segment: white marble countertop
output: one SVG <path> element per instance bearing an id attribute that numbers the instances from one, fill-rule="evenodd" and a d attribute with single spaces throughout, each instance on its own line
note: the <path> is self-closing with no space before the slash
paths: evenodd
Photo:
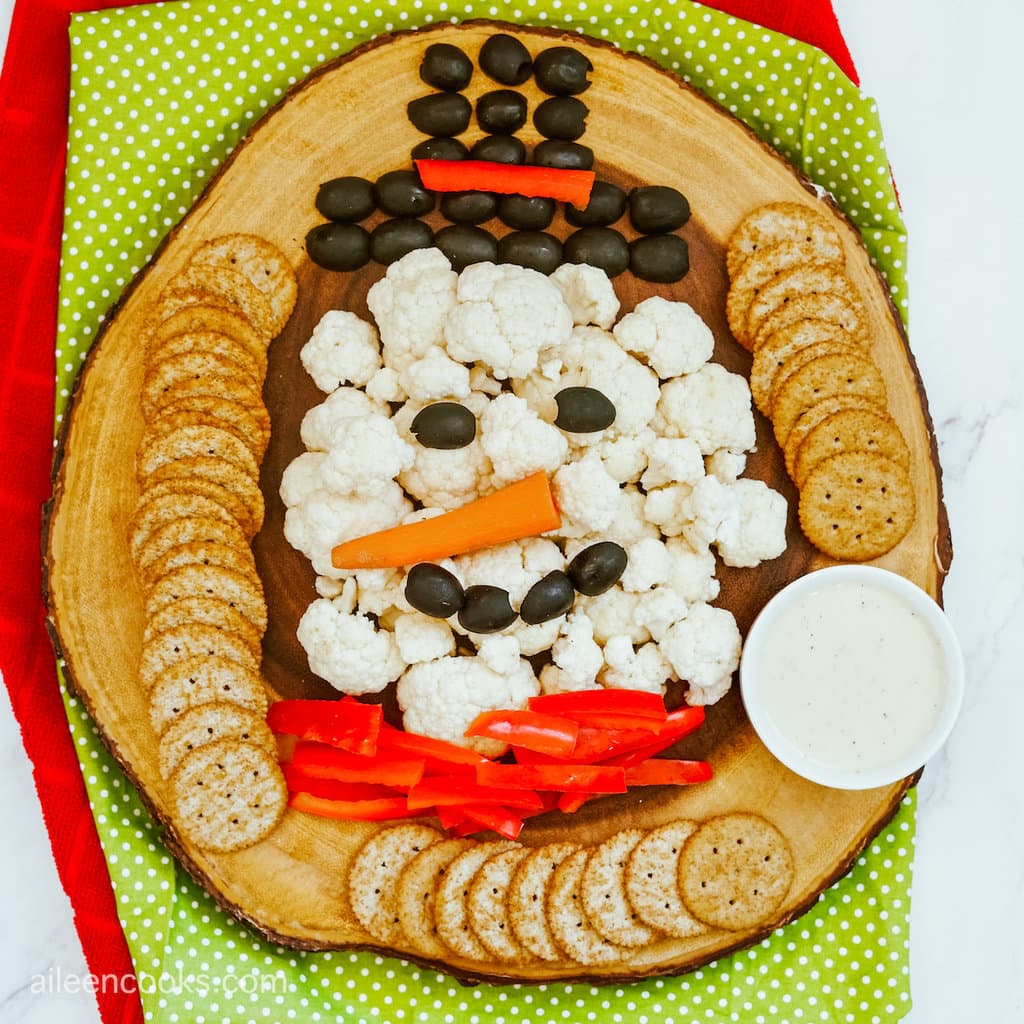
<path id="1" fill-rule="evenodd" d="M 930 764 L 921 784 L 911 928 L 911 977 L 914 1005 L 906 1024 L 1010 1024 L 1024 1020 L 1024 812 L 1017 760 L 1024 714 L 1020 667 L 1024 662 L 1024 292 L 1021 236 L 1024 231 L 1024 157 L 1018 99 L 1024 8 L 1017 0 L 978 0 L 969 6 L 946 0 L 836 0 L 835 6 L 866 90 L 877 99 L 910 237 L 911 343 L 926 387 L 938 442 L 956 555 L 945 589 L 945 604 L 962 641 L 968 670 L 968 691 L 961 719 L 945 750 Z M 32 976 L 58 970 L 65 976 L 87 973 L 69 907 L 58 880 L 19 734 L 4 690 L 0 703 L 0 822 L 0 899 L 4 953 L 0 960 L 0 1022 L 96 1024 L 97 1008 L 89 993 L 39 996 L 31 993 Z M 0 0 L 0 45 L 6 35 L 12 0 Z"/>

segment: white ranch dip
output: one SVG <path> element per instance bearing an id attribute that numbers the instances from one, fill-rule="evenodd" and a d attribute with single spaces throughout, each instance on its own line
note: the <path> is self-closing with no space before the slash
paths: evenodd
<path id="1" fill-rule="evenodd" d="M 834 578 L 803 590 L 775 614 L 761 640 L 756 660 L 758 703 L 769 726 L 786 740 L 810 766 L 854 776 L 869 776 L 912 755 L 935 729 L 947 701 L 948 676 L 946 656 L 938 636 L 922 614 L 899 594 L 879 584 Z"/>

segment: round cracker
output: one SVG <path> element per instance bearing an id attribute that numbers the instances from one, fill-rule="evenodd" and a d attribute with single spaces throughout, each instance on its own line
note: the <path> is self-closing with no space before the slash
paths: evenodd
<path id="1" fill-rule="evenodd" d="M 261 453 L 266 449 L 271 433 L 271 423 L 269 413 L 262 402 L 252 405 L 228 396 L 193 394 L 176 397 L 173 402 L 163 408 L 162 415 L 169 415 L 178 412 L 195 412 L 207 414 L 216 420 L 231 424 L 246 433 L 258 434 Z"/>
<path id="2" fill-rule="evenodd" d="M 158 438 L 163 437 L 180 428 L 195 426 L 209 427 L 224 430 L 232 434 L 247 447 L 257 464 L 261 463 L 269 436 L 262 433 L 252 417 L 248 417 L 248 422 L 237 417 L 227 418 L 216 415 L 214 411 L 202 407 L 203 403 L 189 405 L 197 399 L 207 399 L 212 396 L 191 396 L 160 409 L 147 423 L 140 444 L 147 445 Z"/>
<path id="3" fill-rule="evenodd" d="M 243 497 L 231 489 L 213 480 L 193 475 L 171 475 L 161 470 L 147 478 L 146 485 L 140 496 L 140 503 L 144 500 L 169 495 L 196 494 L 210 498 L 227 510 L 242 529 L 248 541 L 262 526 L 262 513 L 257 520 L 255 511 L 247 505 Z M 220 460 L 212 460 L 221 465 L 226 465 Z M 174 468 L 169 466 L 163 469 Z"/>
<path id="4" fill-rule="evenodd" d="M 712 818 L 706 821 L 686 840 L 679 858 L 678 883 L 681 898 L 692 916 L 710 926 L 735 931 L 745 930 L 770 920 L 789 890 L 793 875 L 793 861 L 787 842 L 774 826 L 757 814 L 733 813 Z"/>
<path id="5" fill-rule="evenodd" d="M 133 514 L 129 527 L 129 550 L 133 562 L 138 566 L 140 553 L 150 535 L 161 527 L 172 521 L 201 516 L 237 526 L 237 521 L 228 510 L 213 498 L 195 493 L 163 494 L 154 495 L 143 492 Z"/>
<path id="6" fill-rule="evenodd" d="M 146 538 L 139 551 L 137 569 L 144 586 L 153 587 L 161 575 L 154 567 L 168 552 L 185 544 L 213 542 L 236 548 L 240 553 L 247 549 L 245 535 L 237 521 L 203 516 L 190 516 L 169 521 L 153 530 Z"/>
<path id="7" fill-rule="evenodd" d="M 208 331 L 189 331 L 167 337 L 157 343 L 151 343 L 147 348 L 145 362 L 146 373 L 164 360 L 186 353 L 199 352 L 212 353 L 235 364 L 240 372 L 262 385 L 267 370 L 266 357 L 259 358 L 247 347 L 224 333 Z"/>
<path id="8" fill-rule="evenodd" d="M 550 933 L 555 943 L 570 959 L 585 965 L 609 964 L 620 961 L 632 951 L 607 941 L 589 922 L 582 906 L 581 885 L 589 853 L 588 849 L 580 849 L 564 859 L 555 870 L 548 887 L 545 912 Z"/>
<path id="9" fill-rule="evenodd" d="M 605 940 L 621 946 L 637 947 L 646 945 L 654 939 L 657 933 L 640 919 L 628 898 L 625 882 L 626 865 L 633 850 L 646 834 L 642 829 L 632 828 L 621 830 L 590 851 L 580 882 L 580 893 L 583 909 L 590 924 Z"/>
<path id="10" fill-rule="evenodd" d="M 473 840 L 466 838 L 440 840 L 423 849 L 408 863 L 398 879 L 397 910 L 401 931 L 412 950 L 422 956 L 438 960 L 451 952 L 438 938 L 434 910 L 435 895 L 450 863 L 464 851 L 475 845 Z"/>
<path id="11" fill-rule="evenodd" d="M 265 513 L 264 498 L 259 486 L 259 477 L 217 457 L 196 456 L 177 459 L 153 471 L 145 480 L 145 491 L 169 481 L 181 481 L 184 488 L 189 490 L 192 481 L 207 481 L 230 491 L 243 506 L 244 514 L 240 519 L 248 536 L 253 536 L 262 526 Z M 242 519 L 248 519 L 248 526 Z"/>
<path id="12" fill-rule="evenodd" d="M 878 557 L 890 550 L 906 535 L 914 521 L 916 510 L 914 490 L 907 470 L 896 462 L 878 454 L 862 452 L 846 452 L 824 459 L 810 472 L 800 493 L 799 516 L 801 528 L 810 541 L 824 553 L 840 561 L 864 561 Z"/>
<path id="13" fill-rule="evenodd" d="M 886 403 L 886 387 L 880 371 L 874 361 L 855 350 L 846 350 L 820 356 L 801 366 L 778 388 L 772 408 L 772 419 L 776 438 L 783 448 L 789 433 L 802 413 L 824 399 L 840 395 L 860 397 L 881 405 Z"/>
<path id="14" fill-rule="evenodd" d="M 294 271 L 282 252 L 265 238 L 249 234 L 232 234 L 218 237 L 202 245 L 191 257 L 191 265 L 213 264 L 227 266 L 245 276 L 262 292 L 270 307 L 272 315 L 272 332 L 275 336 L 284 328 L 294 308 L 297 297 L 297 285 Z"/>
<path id="15" fill-rule="evenodd" d="M 885 456 L 909 471 L 910 455 L 905 439 L 890 414 L 867 410 L 846 409 L 830 415 L 809 432 L 798 448 L 794 464 L 793 481 L 801 488 L 810 472 L 822 460 L 836 454 L 848 451 L 872 452 Z"/>
<path id="16" fill-rule="evenodd" d="M 813 345 L 829 342 L 847 347 L 858 347 L 857 341 L 836 324 L 821 320 L 799 320 L 785 326 L 755 350 L 750 373 L 750 390 L 756 407 L 765 415 L 770 415 L 771 399 L 776 384 L 787 359 Z"/>
<path id="17" fill-rule="evenodd" d="M 273 735 L 263 718 L 240 705 L 222 702 L 193 706 L 180 716 L 161 736 L 159 746 L 159 769 L 163 778 L 169 778 L 189 753 L 193 750 L 219 740 L 230 739 L 251 743 L 263 747 L 276 758 L 277 746 Z"/>
<path id="18" fill-rule="evenodd" d="M 179 397 L 192 393 L 225 395 L 224 383 L 233 382 L 244 389 L 251 405 L 262 402 L 262 379 L 248 373 L 236 363 L 216 353 L 193 350 L 168 356 L 148 368 L 144 375 L 140 399 L 144 417 L 149 420 L 164 406 L 173 403 L 172 392 L 179 392 Z"/>
<path id="19" fill-rule="evenodd" d="M 183 622 L 155 634 L 143 643 L 138 673 L 141 686 L 148 692 L 152 690 L 159 677 L 172 664 L 195 657 L 223 657 L 242 665 L 254 672 L 259 670 L 260 660 L 240 637 L 215 627 L 199 622 Z"/>
<path id="20" fill-rule="evenodd" d="M 239 311 L 268 342 L 276 333 L 274 328 L 275 318 L 269 302 L 261 290 L 243 274 L 227 265 L 195 262 L 194 258 L 165 291 L 172 294 L 179 291 L 204 293 L 225 300 Z"/>
<path id="21" fill-rule="evenodd" d="M 192 597 L 166 605 L 153 617 L 146 621 L 143 639 L 146 643 L 158 633 L 184 623 L 201 623 L 224 631 L 241 640 L 258 660 L 262 655 L 262 635 L 241 613 L 226 602 L 214 597 Z"/>
<path id="22" fill-rule="evenodd" d="M 148 475 L 166 463 L 177 459 L 198 456 L 216 457 L 231 463 L 243 471 L 258 478 L 260 468 L 247 445 L 234 434 L 220 427 L 193 424 L 180 426 L 163 435 L 149 438 L 144 437 L 137 452 L 136 469 L 142 487 Z"/>
<path id="23" fill-rule="evenodd" d="M 862 304 L 851 281 L 842 269 L 830 264 L 803 264 L 782 271 L 760 289 L 750 304 L 744 329 L 744 336 L 751 339 L 757 338 L 760 327 L 767 317 L 788 304 L 800 301 L 812 295 L 827 294 L 841 295 L 850 306 L 860 310 L 860 320 L 866 322 Z"/>
<path id="24" fill-rule="evenodd" d="M 639 919 L 651 927 L 677 938 L 690 938 L 704 931 L 706 927 L 689 914 L 680 896 L 677 882 L 679 858 L 684 844 L 698 827 L 697 821 L 681 820 L 668 823 L 648 832 L 632 850 L 626 866 L 625 881 L 627 896 Z"/>
<path id="25" fill-rule="evenodd" d="M 238 309 L 226 303 L 216 305 L 211 303 L 198 302 L 186 304 L 160 319 L 150 318 L 147 325 L 147 353 L 171 336 L 196 331 L 213 331 L 227 336 L 244 345 L 257 360 L 266 360 L 266 341 Z"/>
<path id="26" fill-rule="evenodd" d="M 174 806 L 173 819 L 176 827 L 193 843 L 203 849 L 219 852 L 230 852 L 250 847 L 273 831 L 284 815 L 287 804 L 287 789 L 275 757 L 263 747 L 255 744 L 226 739 L 200 747 L 187 754 L 171 777 L 170 790 Z"/>
<path id="27" fill-rule="evenodd" d="M 159 579 L 147 594 L 145 609 L 147 616 L 153 616 L 167 605 L 186 598 L 198 596 L 217 597 L 228 602 L 242 614 L 262 633 L 267 629 L 267 610 L 262 588 L 257 580 L 222 566 L 212 565 L 188 564 L 176 569 Z"/>
<path id="28" fill-rule="evenodd" d="M 815 239 L 808 243 L 803 237 L 783 240 L 761 247 L 746 260 L 738 274 L 733 279 L 726 297 L 726 311 L 727 321 L 734 336 L 745 348 L 752 349 L 752 339 L 747 332 L 747 318 L 752 302 L 762 288 L 782 272 L 791 268 L 818 263 L 828 264 L 841 268 L 843 257 L 841 246 L 822 250 Z"/>
<path id="29" fill-rule="evenodd" d="M 816 403 L 802 413 L 787 436 L 784 451 L 786 469 L 792 479 L 795 472 L 795 461 L 800 445 L 810 431 L 826 418 L 836 412 L 846 409 L 861 409 L 885 412 L 885 407 L 873 400 L 858 396 L 836 395 Z"/>
<path id="30" fill-rule="evenodd" d="M 791 324 L 803 320 L 818 320 L 834 324 L 846 332 L 854 343 L 867 346 L 869 339 L 865 309 L 858 299 L 850 293 L 837 293 L 825 292 L 800 296 L 780 306 L 763 319 L 753 336 L 753 348 L 755 352 L 773 335 Z"/>
<path id="31" fill-rule="evenodd" d="M 730 278 L 735 278 L 747 259 L 762 247 L 797 237 L 827 253 L 837 252 L 842 255 L 842 244 L 838 232 L 825 214 L 806 205 L 790 202 L 778 202 L 764 205 L 746 215 L 734 231 L 728 242 L 726 256 L 727 268 Z"/>
<path id="32" fill-rule="evenodd" d="M 482 842 L 464 851 L 450 863 L 437 891 L 435 902 L 436 935 L 455 954 L 470 960 L 485 961 L 489 958 L 488 950 L 476 936 L 470 925 L 468 911 L 468 895 L 474 876 L 486 860 L 511 848 L 513 844 L 506 842 Z"/>
<path id="33" fill-rule="evenodd" d="M 260 717 L 265 717 L 268 706 L 266 689 L 260 675 L 245 666 L 222 656 L 208 657 L 197 656 L 176 663 L 163 673 L 149 694 L 150 718 L 154 730 L 159 736 L 190 708 L 214 702 L 227 702 L 245 707 Z"/>
<path id="34" fill-rule="evenodd" d="M 248 577 L 257 585 L 261 586 L 252 551 L 247 545 L 213 540 L 202 540 L 182 543 L 174 546 L 145 567 L 145 579 L 149 586 L 161 578 L 186 565 L 222 566 Z"/>
<path id="35" fill-rule="evenodd" d="M 554 963 L 564 958 L 555 944 L 548 927 L 546 913 L 547 889 L 556 869 L 566 858 L 581 848 L 575 843 L 563 842 L 547 844 L 532 850 L 514 872 L 508 891 L 508 916 L 515 937 L 520 944 L 541 959 Z"/>
<path id="36" fill-rule="evenodd" d="M 775 383 L 770 399 L 769 417 L 775 420 L 774 405 L 775 398 L 783 389 L 786 382 L 799 370 L 808 363 L 820 357 L 843 352 L 853 352 L 860 355 L 864 354 L 862 350 L 842 343 L 829 340 L 822 340 L 793 352 L 781 366 L 776 376 Z"/>
<path id="37" fill-rule="evenodd" d="M 349 902 L 356 917 L 371 936 L 384 945 L 391 946 L 400 942 L 402 934 L 398 913 L 398 881 L 403 870 L 419 852 L 443 838 L 442 833 L 433 827 L 417 823 L 405 823 L 378 831 L 360 848 L 350 867 L 347 884 Z"/>
<path id="38" fill-rule="evenodd" d="M 472 931 L 493 958 L 505 963 L 524 964 L 536 959 L 528 949 L 517 941 L 509 922 L 508 891 L 515 870 L 531 851 L 525 847 L 514 847 L 489 858 L 483 863 L 470 884 L 466 903 L 468 920 Z"/>
<path id="39" fill-rule="evenodd" d="M 167 384 L 158 397 L 158 401 L 150 406 L 152 417 L 159 408 L 172 406 L 195 396 L 216 396 L 230 399 L 254 410 L 265 407 L 261 387 L 250 379 L 234 372 L 230 364 L 222 360 L 221 368 L 214 372 L 180 376 Z M 163 361 L 162 367 L 190 357 L 182 354 Z"/>

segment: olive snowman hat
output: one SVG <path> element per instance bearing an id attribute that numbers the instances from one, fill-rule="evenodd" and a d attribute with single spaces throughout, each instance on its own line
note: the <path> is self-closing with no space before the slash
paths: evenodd
<path id="1" fill-rule="evenodd" d="M 458 272 L 477 262 L 510 263 L 549 274 L 563 263 L 587 263 L 614 277 L 627 271 L 645 280 L 670 284 L 683 278 L 690 268 L 687 242 L 675 232 L 687 223 L 691 212 L 685 196 L 669 186 L 641 186 L 629 192 L 593 176 L 594 151 L 581 142 L 590 108 L 578 97 L 590 87 L 591 61 L 579 51 L 564 45 L 548 47 L 533 57 L 519 39 L 498 32 L 485 42 L 478 56 L 480 71 L 501 87 L 482 94 L 475 103 L 476 122 L 487 133 L 469 148 L 457 138 L 469 128 L 475 109 L 463 92 L 475 72 L 474 62 L 460 47 L 445 43 L 427 45 L 419 69 L 421 79 L 437 90 L 409 102 L 407 117 L 427 137 L 410 151 L 415 168 L 387 171 L 374 182 L 354 175 L 336 178 L 321 184 L 315 206 L 327 220 L 306 234 L 307 253 L 317 265 L 332 271 L 354 271 L 371 261 L 388 265 L 419 248 L 438 247 Z M 589 185 L 583 202 L 557 201 L 546 172 L 587 172 Z M 547 97 L 532 112 L 533 125 L 544 138 L 531 152 L 516 134 L 529 117 L 527 97 L 516 89 L 531 77 Z M 574 230 L 564 240 L 548 230 L 558 215 Z M 614 225 L 626 218 L 638 236 L 630 242 Z M 422 218 L 438 209 L 446 223 L 435 229 Z M 363 224 L 379 211 L 387 217 L 370 227 Z M 495 231 L 482 226 L 496 220 Z"/>

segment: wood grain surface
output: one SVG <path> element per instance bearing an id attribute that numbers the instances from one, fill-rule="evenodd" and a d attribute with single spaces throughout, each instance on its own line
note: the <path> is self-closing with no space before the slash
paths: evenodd
<path id="1" fill-rule="evenodd" d="M 284 251 L 299 273 L 299 307 L 271 349 L 265 395 L 274 434 L 261 471 L 268 517 L 253 546 L 271 610 L 262 666 L 269 686 L 279 696 L 337 696 L 311 674 L 295 637 L 295 623 L 314 596 L 312 567 L 282 538 L 283 508 L 277 492 L 284 467 L 302 448 L 297 427 L 305 410 L 323 398 L 299 364 L 298 351 L 325 310 L 342 307 L 366 317 L 365 291 L 384 271 L 376 265 L 352 274 L 329 274 L 310 264 L 304 253 L 303 236 L 321 219 L 313 204 L 319 183 L 347 173 L 369 178 L 409 164 L 409 151 L 421 138 L 404 115 L 407 101 L 428 91 L 416 72 L 428 41 L 454 41 L 474 57 L 494 25 L 470 23 L 380 39 L 315 74 L 261 121 L 122 299 L 92 351 L 78 385 L 58 456 L 46 547 L 49 624 L 72 685 L 97 721 L 106 742 L 167 828 L 167 843 L 218 902 L 274 941 L 300 948 L 373 947 L 344 900 L 346 867 L 361 841 L 379 825 L 326 821 L 291 811 L 273 836 L 245 852 L 214 856 L 192 847 L 176 832 L 157 764 L 157 744 L 135 676 L 143 630 L 141 594 L 128 556 L 126 526 L 138 494 L 132 464 L 144 423 L 137 404 L 142 375 L 140 333 L 148 307 L 200 242 L 225 232 L 261 233 Z M 918 376 L 889 297 L 853 227 L 796 172 L 737 121 L 671 75 L 642 58 L 575 36 L 565 38 L 594 62 L 585 143 L 595 150 L 598 175 L 629 188 L 636 183 L 674 185 L 689 197 L 694 217 L 681 233 L 690 245 L 691 271 L 678 285 L 646 285 L 627 273 L 614 280 L 624 313 L 652 293 L 690 302 L 711 326 L 716 338 L 715 359 L 736 372 L 749 373 L 750 357 L 730 336 L 724 320 L 724 241 L 744 214 L 761 203 L 787 199 L 827 210 L 844 239 L 848 273 L 865 299 L 872 330 L 872 352 L 884 375 L 894 416 L 910 445 L 918 512 L 912 532 L 878 563 L 911 579 L 938 599 L 951 550 L 932 430 Z M 882 789 L 852 792 L 825 789 L 793 775 L 771 756 L 749 728 L 736 687 L 708 712 L 707 725 L 677 748 L 681 756 L 708 757 L 716 773 L 712 783 L 597 800 L 572 817 L 554 814 L 530 821 L 521 838 L 527 846 L 564 838 L 591 844 L 628 825 L 652 826 L 680 817 L 699 818 L 731 810 L 754 810 L 773 821 L 790 840 L 796 866 L 794 885 L 776 917 L 745 933 L 719 932 L 654 944 L 627 964 L 606 968 L 518 968 L 451 960 L 441 966 L 458 977 L 499 980 L 599 979 L 683 972 L 757 940 L 802 911 L 843 872 L 899 805 L 910 779 Z M 783 557 L 754 569 L 719 568 L 720 599 L 745 631 L 767 599 L 789 581 L 824 563 L 796 526 L 796 497 L 768 422 L 757 415 L 757 448 L 744 475 L 762 478 L 790 501 L 789 546 Z M 535 53 L 558 37 L 556 33 L 507 27 Z M 471 98 L 492 85 L 478 72 L 467 93 Z M 542 97 L 530 82 L 524 88 L 532 107 Z M 521 133 L 528 145 L 538 139 L 530 127 Z"/>

